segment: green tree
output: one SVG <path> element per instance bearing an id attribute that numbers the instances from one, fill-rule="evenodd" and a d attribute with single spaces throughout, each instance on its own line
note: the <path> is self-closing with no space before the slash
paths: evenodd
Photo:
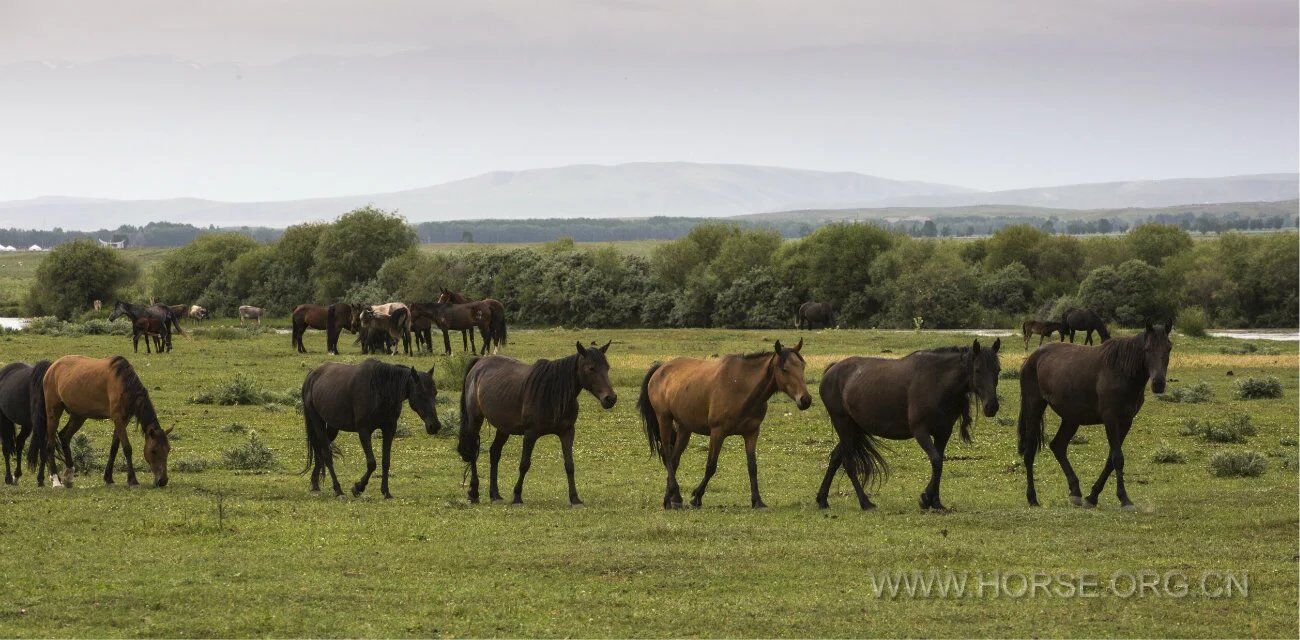
<path id="1" fill-rule="evenodd" d="M 1193 242 L 1189 234 L 1175 225 L 1163 224 L 1144 224 L 1133 229 L 1126 236 L 1127 243 L 1130 247 L 1134 257 L 1156 267 L 1162 266 L 1167 258 L 1192 249 Z"/>
<path id="2" fill-rule="evenodd" d="M 987 256 L 985 260 L 985 268 L 989 270 L 998 270 L 1014 262 L 1018 262 L 1024 265 L 1033 273 L 1037 273 L 1038 261 L 1038 246 L 1049 236 L 1046 232 L 1029 225 L 1011 225 L 998 231 L 987 241 Z"/>
<path id="3" fill-rule="evenodd" d="M 53 315 L 65 320 L 90 309 L 96 299 L 111 305 L 120 290 L 133 284 L 139 279 L 141 270 L 138 263 L 125 257 L 116 250 L 100 246 L 93 239 L 80 239 L 55 247 L 37 266 L 34 283 L 28 293 L 29 305 L 34 315 Z"/>
<path id="4" fill-rule="evenodd" d="M 737 279 L 755 270 L 765 270 L 771 267 L 774 256 L 782 244 L 782 239 L 775 230 L 746 230 L 729 237 L 724 240 L 712 260 L 709 267 L 724 285 L 728 286 Z"/>
<path id="5" fill-rule="evenodd" d="M 1008 265 L 997 271 L 984 275 L 979 285 L 979 300 L 986 308 L 1011 313 L 1022 312 L 1029 308 L 1033 299 L 1033 283 L 1027 267 L 1017 262 Z"/>
<path id="6" fill-rule="evenodd" d="M 414 230 L 398 215 L 367 206 L 345 214 L 323 230 L 314 250 L 313 279 L 317 296 L 322 300 L 333 300 L 343 295 L 355 284 L 365 282 L 373 278 L 387 258 L 415 246 L 417 239 Z"/>
<path id="7" fill-rule="evenodd" d="M 1125 262 L 1117 268 L 1103 267 L 1093 271 L 1080 286 L 1079 296 L 1084 305 L 1095 310 L 1105 318 L 1127 326 L 1142 326 L 1148 322 L 1159 323 L 1173 317 L 1180 302 L 1177 290 L 1169 286 L 1159 270 L 1143 261 L 1134 259 Z"/>
<path id="8" fill-rule="evenodd" d="M 854 223 L 837 223 L 820 227 L 807 237 L 797 242 L 783 244 L 777 256 L 778 271 L 783 281 L 802 298 L 833 303 L 839 310 L 841 318 L 847 323 L 862 322 L 874 311 L 863 305 L 858 308 L 849 307 L 848 302 L 851 297 L 861 299 L 862 294 L 873 284 L 873 275 L 866 267 L 900 241 L 900 236 L 870 224 Z M 794 308 L 788 311 L 793 316 Z"/>
<path id="9" fill-rule="evenodd" d="M 211 233 L 201 235 L 189 244 L 168 252 L 153 270 L 153 294 L 156 299 L 171 304 L 194 304 L 207 287 L 220 277 L 224 268 L 242 254 L 258 248 L 258 243 L 245 235 L 234 233 Z"/>

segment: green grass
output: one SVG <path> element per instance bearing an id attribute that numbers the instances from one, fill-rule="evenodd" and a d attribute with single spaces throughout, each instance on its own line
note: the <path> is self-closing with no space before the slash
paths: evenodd
<path id="1" fill-rule="evenodd" d="M 802 414 L 784 397 L 773 398 L 759 445 L 761 485 L 770 511 L 752 512 L 741 441 L 728 441 L 702 510 L 662 512 L 663 469 L 649 456 L 635 406 L 638 383 L 650 362 L 677 354 L 701 356 L 766 348 L 772 339 L 794 342 L 794 331 L 648 330 L 576 332 L 556 329 L 512 331 L 508 353 L 526 359 L 567 355 L 575 340 L 615 339 L 609 352 L 620 403 L 608 413 L 583 395 L 575 456 L 584 510 L 569 510 L 557 438 L 539 441 L 521 507 L 466 504 L 460 463 L 450 433 L 428 437 L 408 408 L 402 418 L 411 435 L 395 442 L 391 502 L 379 498 L 377 477 L 361 499 L 311 496 L 303 475 L 303 425 L 294 407 L 193 405 L 189 398 L 243 374 L 266 390 L 295 389 L 309 369 L 328 360 L 321 332 L 308 333 L 309 355 L 293 354 L 286 334 L 255 335 L 241 341 L 179 336 L 172 354 L 131 355 L 126 337 L 3 334 L 0 344 L 7 359 L 29 361 L 72 353 L 129 355 L 152 394 L 165 427 L 175 427 L 170 484 L 166 489 L 105 487 L 96 472 L 79 475 L 70 490 L 37 489 L 29 473 L 18 487 L 0 487 L 1 636 L 1039 636 L 1297 636 L 1297 450 L 1276 444 L 1296 435 L 1297 356 L 1290 344 L 1278 355 L 1218 353 L 1227 340 L 1177 338 L 1170 375 L 1183 385 L 1208 383 L 1215 393 L 1205 405 L 1147 401 L 1126 444 L 1128 489 L 1139 510 L 1118 510 L 1112 480 L 1095 511 L 1070 507 L 1063 477 L 1048 451 L 1037 460 L 1040 509 L 1025 506 L 1023 470 L 1014 453 L 1018 382 L 1003 379 L 1000 420 L 977 417 L 973 444 L 951 443 L 942 492 L 951 514 L 923 514 L 916 506 L 929 466 L 914 442 L 890 443 L 891 477 L 872 495 L 880 509 L 860 513 L 847 478 L 836 479 L 829 510 L 817 510 L 813 501 L 834 437 L 819 402 Z M 1249 598 L 1164 597 L 895 599 L 874 597 L 868 575 L 894 569 L 1021 572 L 1214 571 L 1249 572 Z M 828 362 L 853 354 L 904 354 L 912 349 L 970 342 L 963 334 L 832 330 L 805 334 L 811 390 Z M 1230 413 L 1248 411 L 1258 431 L 1245 445 L 1222 445 L 1177 436 L 1182 418 Z M 1259 477 L 1216 478 L 1207 467 L 1214 453 L 1241 446 L 1279 455 Z M 1088 442 L 1071 447 L 1072 460 L 1087 486 L 1095 479 L 1107 451 L 1101 428 L 1083 427 Z M 1235 400 L 1228 369 L 1238 376 L 1277 376 L 1285 387 L 1282 399 Z M 252 441 L 251 430 L 274 456 L 269 468 L 231 471 L 224 454 Z M 344 433 L 337 468 L 346 487 L 360 475 L 364 460 L 354 435 Z M 689 491 L 704 465 L 703 439 L 696 438 L 684 458 L 681 480 Z M 102 469 L 112 428 L 101 421 L 85 427 Z M 518 439 L 506 446 L 501 479 L 507 491 L 517 477 Z M 1152 463 L 1162 441 L 1177 444 L 1187 464 Z M 455 415 L 455 393 L 440 376 L 440 416 Z M 143 485 L 149 483 L 139 430 L 130 429 Z M 1026 353 L 1008 340 L 1002 368 L 1017 367 Z M 424 368 L 444 357 L 392 358 Z M 362 359 L 345 337 L 343 362 Z"/>

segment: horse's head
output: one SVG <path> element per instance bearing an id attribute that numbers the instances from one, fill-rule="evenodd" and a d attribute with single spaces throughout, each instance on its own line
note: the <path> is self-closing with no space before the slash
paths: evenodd
<path id="1" fill-rule="evenodd" d="M 801 337 L 799 341 L 794 348 L 784 348 L 778 339 L 775 343 L 774 348 L 776 355 L 773 374 L 778 390 L 784 393 L 795 401 L 800 410 L 806 410 L 812 405 L 812 399 L 806 387 L 805 372 L 805 362 L 800 353 L 803 341 Z"/>
<path id="2" fill-rule="evenodd" d="M 350 310 L 349 324 L 348 327 L 351 332 L 356 333 L 360 330 L 363 324 L 364 316 L 366 312 L 370 311 L 369 306 L 357 304 L 359 305 L 351 305 Z"/>
<path id="3" fill-rule="evenodd" d="M 144 449 L 144 458 L 154 477 L 154 486 L 161 488 L 168 484 L 167 461 L 170 450 L 169 436 L 172 430 L 171 428 L 164 430 L 156 423 L 146 431 L 146 439 Z"/>
<path id="4" fill-rule="evenodd" d="M 1000 407 L 997 389 L 1000 371 L 1000 362 L 998 356 L 1001 344 L 999 337 L 993 344 L 991 348 L 982 348 L 977 338 L 973 343 L 970 350 L 971 357 L 970 386 L 969 390 L 977 396 L 981 402 L 983 414 L 987 417 L 992 417 L 996 415 Z"/>
<path id="5" fill-rule="evenodd" d="M 431 366 L 428 372 L 419 372 L 412 367 L 408 378 L 407 397 L 409 406 L 422 418 L 427 433 L 431 435 L 438 433 L 443 428 L 436 411 L 436 402 L 437 390 L 433 379 L 434 367 Z"/>
<path id="6" fill-rule="evenodd" d="M 109 317 L 109 321 L 115 321 L 117 318 L 125 316 L 130 317 L 130 310 L 128 304 L 120 300 L 115 302 L 114 308 Z"/>
<path id="7" fill-rule="evenodd" d="M 579 385 L 596 397 L 604 409 L 611 409 L 617 401 L 617 396 L 609 379 L 609 364 L 605 355 L 610 345 L 610 341 L 599 347 L 585 348 L 580 342 L 576 342 L 578 356 L 577 373 Z"/>
<path id="8" fill-rule="evenodd" d="M 1153 327 L 1150 323 L 1146 327 L 1143 335 L 1144 343 L 1143 350 L 1146 369 L 1151 380 L 1151 388 L 1154 393 L 1161 394 L 1165 392 L 1166 380 L 1169 358 L 1172 348 L 1172 343 L 1168 337 L 1173 325 L 1172 320 L 1166 322 L 1164 327 Z"/>
<path id="9" fill-rule="evenodd" d="M 440 287 L 440 292 L 436 302 L 445 304 L 453 302 L 453 296 L 452 292 L 444 287 Z"/>

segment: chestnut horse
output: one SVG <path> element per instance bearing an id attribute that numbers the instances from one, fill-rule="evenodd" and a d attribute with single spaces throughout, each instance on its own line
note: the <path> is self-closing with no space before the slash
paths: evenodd
<path id="1" fill-rule="evenodd" d="M 651 452 L 659 457 L 667 470 L 667 483 L 663 501 L 664 509 L 681 508 L 682 498 L 676 475 L 680 459 L 693 433 L 709 436 L 708 458 L 703 478 L 693 493 L 692 506 L 700 507 L 708 483 L 715 472 L 721 447 L 726 436 L 739 435 L 744 438 L 750 482 L 752 508 L 765 508 L 758 489 L 756 445 L 769 398 L 779 391 L 793 399 L 800 410 L 806 410 L 812 403 L 804 377 L 805 362 L 800 353 L 803 339 L 793 348 L 784 348 L 778 339 L 773 350 L 743 355 L 729 355 L 716 360 L 705 360 L 683 357 L 652 365 L 644 378 L 638 403 Z"/>
<path id="2" fill-rule="evenodd" d="M 560 438 L 571 506 L 581 506 L 574 479 L 573 446 L 578 409 L 577 397 L 584 389 L 597 398 L 606 411 L 615 405 L 617 396 L 608 377 L 609 365 L 605 355 L 609 345 L 586 348 L 578 341 L 575 354 L 556 360 L 540 360 L 531 365 L 503 356 L 472 358 L 463 383 L 460 402 L 461 424 L 457 451 L 469 466 L 470 486 L 467 497 L 472 504 L 479 501 L 477 463 L 482 425 L 485 419 L 497 429 L 490 450 L 490 500 L 501 500 L 497 482 L 499 461 L 509 435 L 523 435 L 523 444 L 518 479 L 513 492 L 513 504 L 521 504 L 524 479 L 530 467 L 535 442 L 540 436 L 554 434 Z"/>
<path id="3" fill-rule="evenodd" d="M 1018 448 L 1025 461 L 1028 504 L 1038 506 L 1033 474 L 1034 459 L 1045 438 L 1044 415 L 1049 405 L 1061 418 L 1061 425 L 1050 446 L 1067 479 L 1070 502 L 1093 508 L 1112 471 L 1116 474 L 1117 496 L 1122 508 L 1134 508 L 1125 490 L 1123 442 L 1144 402 L 1148 379 L 1153 393 L 1164 394 L 1169 357 L 1172 346 L 1167 334 L 1172 328 L 1171 320 L 1162 328 L 1147 326 L 1143 332 L 1129 337 L 1109 340 L 1094 348 L 1075 344 L 1053 343 L 1038 349 L 1025 360 L 1020 372 L 1021 401 L 1018 434 Z M 1109 450 L 1105 465 L 1089 496 L 1082 498 L 1079 480 L 1068 460 L 1067 448 L 1080 425 L 1104 424 Z"/>
<path id="4" fill-rule="evenodd" d="M 351 334 L 356 332 L 354 309 L 348 303 L 336 303 L 331 305 L 301 304 L 292 310 L 292 344 L 299 353 L 307 353 L 302 339 L 307 329 L 326 330 L 327 352 L 338 356 L 338 338 L 341 330 L 348 330 Z"/>
<path id="5" fill-rule="evenodd" d="M 1065 325 L 1059 322 L 1045 321 L 1039 321 L 1030 319 L 1022 323 L 1022 332 L 1026 351 L 1033 335 L 1037 335 L 1040 337 L 1039 346 L 1041 346 L 1044 338 L 1051 338 L 1053 333 L 1060 333 L 1060 341 L 1064 341 L 1067 335 L 1068 331 Z"/>
<path id="6" fill-rule="evenodd" d="M 39 398 L 40 414 L 32 416 L 33 422 L 45 424 L 35 428 L 28 456 L 29 469 L 36 465 L 39 456 L 43 467 L 56 471 L 54 447 L 60 447 L 67 469 L 55 479 L 70 487 L 73 478 L 71 440 L 87 419 L 110 419 L 114 424 L 114 435 L 103 477 L 106 484 L 113 484 L 112 475 L 118 448 L 122 447 L 127 463 L 128 485 L 138 485 L 132 458 L 132 449 L 126 431 L 131 419 L 137 420 L 145 437 L 144 457 L 154 476 L 154 487 L 164 487 L 168 483 L 167 460 L 170 449 L 169 436 L 171 429 L 164 430 L 160 424 L 147 390 L 130 363 L 120 355 L 98 360 L 74 354 L 57 359 L 45 372 Z M 65 411 L 69 414 L 69 420 L 62 430 L 58 430 L 58 423 Z M 37 479 L 38 486 L 43 486 L 42 472 Z"/>
<path id="7" fill-rule="evenodd" d="M 491 330 L 492 338 L 494 343 L 493 353 L 499 352 L 501 346 L 506 344 L 507 340 L 506 314 L 503 303 L 495 299 L 487 298 L 479 301 L 475 301 L 461 293 L 440 287 L 441 292 L 436 302 L 474 305 L 476 309 L 480 309 L 486 311 Z M 465 339 L 465 332 L 462 330 L 462 338 Z M 468 335 L 472 342 L 472 332 Z"/>

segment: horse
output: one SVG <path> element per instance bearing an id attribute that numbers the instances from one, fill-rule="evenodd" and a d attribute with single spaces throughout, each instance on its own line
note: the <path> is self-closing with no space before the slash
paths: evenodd
<path id="1" fill-rule="evenodd" d="M 990 348 L 982 348 L 977 339 L 968 347 L 948 347 L 916 351 L 900 359 L 853 357 L 831 364 L 824 373 L 819 392 L 839 440 L 831 452 L 829 466 L 815 500 L 820 508 L 826 508 L 832 480 L 841 464 L 852 483 L 862 510 L 875 508 L 863 487 L 885 474 L 887 467 L 877 445 L 877 438 L 896 440 L 915 439 L 930 461 L 931 478 L 920 496 L 920 508 L 943 511 L 940 488 L 945 450 L 959 416 L 961 439 L 970 442 L 971 398 L 979 398 L 985 416 L 994 417 L 999 409 L 997 388 L 1000 365 L 998 355 L 1001 344 L 998 338 Z"/>
<path id="2" fill-rule="evenodd" d="M 238 307 L 238 314 L 241 324 L 243 324 L 245 320 L 255 320 L 260 326 L 260 321 L 265 312 L 262 308 L 246 305 L 242 305 Z"/>
<path id="3" fill-rule="evenodd" d="M 22 452 L 24 445 L 34 426 L 33 416 L 43 415 L 43 406 L 33 406 L 33 399 L 43 397 L 40 392 L 44 375 L 51 363 L 46 360 L 30 365 L 16 362 L 5 366 L 0 372 L 0 444 L 5 460 L 5 484 L 16 484 L 22 473 Z M 21 431 L 16 433 L 15 425 L 21 425 Z M 10 460 L 11 456 L 13 460 L 12 472 Z"/>
<path id="4" fill-rule="evenodd" d="M 388 364 L 375 359 L 369 359 L 359 364 L 324 363 L 307 374 L 301 390 L 307 445 L 306 463 L 303 473 L 311 467 L 311 491 L 317 494 L 322 471 L 327 468 L 336 496 L 344 495 L 334 470 L 332 444 L 339 431 L 357 432 L 367 460 L 367 470 L 353 486 L 352 495 L 360 496 L 377 466 L 370 440 L 375 429 L 380 430 L 382 439 L 381 491 L 385 499 L 392 498 L 388 485 L 392 443 L 404 400 L 422 420 L 428 435 L 436 434 L 442 427 L 436 412 L 436 390 L 432 366 L 428 372 L 418 372 L 413 368 Z"/>
<path id="5" fill-rule="evenodd" d="M 459 292 L 440 287 L 440 294 L 436 302 L 449 303 L 479 305 L 479 308 L 486 310 L 492 330 L 492 338 L 494 342 L 494 353 L 499 352 L 500 348 L 508 342 L 505 307 L 500 301 L 490 298 L 476 301 Z M 462 338 L 465 339 L 465 332 L 462 330 Z M 472 330 L 469 335 L 472 342 Z"/>
<path id="6" fill-rule="evenodd" d="M 204 307 L 196 305 L 191 305 L 186 312 L 186 316 L 195 321 L 202 321 L 208 319 L 209 315 L 208 311 Z"/>
<path id="7" fill-rule="evenodd" d="M 113 484 L 113 469 L 119 445 L 126 458 L 129 487 L 138 485 L 126 428 L 133 418 L 138 422 L 145 437 L 144 457 L 153 474 L 155 487 L 164 487 L 168 484 L 167 461 L 170 450 L 169 436 L 172 429 L 162 429 L 147 390 L 128 360 L 120 356 L 99 359 L 70 355 L 58 359 L 46 369 L 38 397 L 33 387 L 33 422 L 45 424 L 35 428 L 28 454 L 29 469 L 36 465 L 38 457 L 53 473 L 56 469 L 54 447 L 60 447 L 67 467 L 63 476 L 56 475 L 56 481 L 71 487 L 73 474 L 70 441 L 87 419 L 110 419 L 114 425 L 114 435 L 103 477 L 106 484 Z M 65 410 L 70 416 L 62 431 L 56 428 Z M 37 477 L 37 486 L 43 486 L 43 473 Z M 41 408 L 39 415 L 34 411 L 38 403 Z"/>
<path id="8" fill-rule="evenodd" d="M 358 330 L 354 342 L 360 346 L 362 354 L 383 353 L 391 354 L 397 344 L 397 340 L 391 337 L 387 331 L 374 327 L 361 326 Z"/>
<path id="9" fill-rule="evenodd" d="M 393 340 L 392 345 L 400 340 L 403 345 L 405 355 L 411 355 L 410 313 L 406 305 L 391 308 L 391 313 L 384 315 L 380 313 L 373 307 L 363 309 L 359 315 L 360 328 L 370 333 L 377 331 Z M 395 354 L 395 349 L 389 348 L 388 353 Z M 369 336 L 368 342 L 373 343 L 373 336 Z"/>
<path id="10" fill-rule="evenodd" d="M 1100 493 L 1113 470 L 1116 476 L 1117 496 L 1122 508 L 1134 509 L 1125 489 L 1123 443 L 1144 401 L 1148 379 L 1153 393 L 1164 394 L 1172 344 L 1168 337 L 1173 325 L 1169 320 L 1163 328 L 1147 325 L 1143 332 L 1127 337 L 1108 340 L 1096 348 L 1060 343 L 1048 344 L 1029 355 L 1020 370 L 1021 403 L 1018 430 L 1018 450 L 1025 463 L 1028 505 L 1038 506 L 1033 474 L 1035 456 L 1045 440 L 1044 413 L 1049 406 L 1061 419 L 1061 425 L 1049 445 L 1067 479 L 1070 503 L 1095 508 Z M 1109 450 L 1105 465 L 1089 496 L 1082 498 L 1079 480 L 1068 459 L 1067 448 L 1080 425 L 1104 424 Z"/>
<path id="11" fill-rule="evenodd" d="M 185 335 L 180 325 L 179 321 L 186 314 L 174 312 L 173 307 L 160 303 L 152 302 L 148 308 L 154 311 L 156 315 L 160 315 L 168 327 L 169 333 L 167 337 L 168 345 L 170 351 L 170 332 L 173 331 L 178 334 Z"/>
<path id="12" fill-rule="evenodd" d="M 1044 338 L 1051 338 L 1053 333 L 1059 333 L 1061 342 L 1065 340 L 1067 331 L 1066 326 L 1061 323 L 1049 321 L 1039 321 L 1031 319 L 1022 322 L 1022 332 L 1026 351 L 1030 340 L 1033 335 L 1039 335 L 1040 339 L 1039 346 L 1041 346 Z"/>
<path id="13" fill-rule="evenodd" d="M 493 502 L 501 500 L 497 479 L 501 452 L 510 435 L 521 435 L 523 440 L 518 479 L 513 492 L 513 504 L 521 504 L 524 479 L 530 467 L 535 442 L 542 435 L 554 434 L 560 438 L 571 507 L 579 507 L 583 504 L 578 495 L 574 478 L 573 445 L 578 409 L 577 397 L 584 389 L 593 395 L 607 411 L 615 405 L 617 396 L 609 379 L 609 365 L 605 355 L 610 344 L 587 348 L 577 341 L 575 354 L 555 360 L 539 360 L 530 366 L 507 356 L 472 357 L 466 373 L 460 399 L 461 426 L 457 450 L 469 467 L 470 485 L 467 496 L 470 503 L 479 502 L 477 462 L 480 446 L 480 430 L 485 419 L 496 428 L 496 435 L 489 449 L 490 471 L 489 497 Z"/>
<path id="14" fill-rule="evenodd" d="M 433 353 L 432 334 L 432 327 L 436 324 L 434 320 L 434 312 L 429 309 L 437 303 L 411 303 L 407 306 L 411 311 L 411 332 L 414 338 L 415 349 L 417 353 L 422 347 L 430 353 Z"/>
<path id="15" fill-rule="evenodd" d="M 138 354 L 138 344 L 143 335 L 146 346 L 146 353 L 150 353 L 150 341 L 152 340 L 156 351 L 163 354 L 164 337 L 167 331 L 166 324 L 153 316 L 145 315 L 135 319 L 132 324 L 132 331 L 133 351 Z"/>
<path id="16" fill-rule="evenodd" d="M 1103 344 L 1111 338 L 1103 319 L 1095 312 L 1087 309 L 1071 308 L 1063 312 L 1061 323 L 1068 334 L 1070 343 L 1074 343 L 1076 331 L 1085 331 L 1085 345 L 1093 345 L 1092 333 L 1096 331 L 1100 336 L 1100 340 Z M 1062 339 L 1066 336 L 1063 332 Z"/>
<path id="17" fill-rule="evenodd" d="M 643 380 L 638 404 L 652 456 L 657 454 L 668 473 L 663 503 L 665 509 L 682 508 L 682 498 L 676 475 L 680 459 L 693 433 L 709 436 L 709 451 L 703 479 L 693 493 L 692 506 L 699 508 L 708 483 L 715 472 L 723 440 L 730 435 L 742 435 L 745 445 L 753 508 L 767 508 L 760 496 L 757 473 L 756 444 L 770 397 L 779 391 L 790 397 L 802 412 L 813 404 L 804 377 L 805 362 L 800 352 L 803 342 L 801 338 L 794 348 L 785 348 L 776 340 L 773 350 L 741 355 L 729 355 L 717 360 L 705 360 L 683 357 L 651 365 Z"/>
<path id="18" fill-rule="evenodd" d="M 170 325 L 168 320 L 171 316 L 169 308 L 161 305 L 153 305 L 148 307 L 127 303 L 119 300 L 115 302 L 114 308 L 109 317 L 110 322 L 114 321 L 121 317 L 126 317 L 131 323 L 133 332 L 132 336 L 133 344 L 138 353 L 138 338 L 141 333 L 142 329 L 158 336 L 159 340 L 158 351 L 162 352 L 164 348 L 169 352 L 172 348 Z M 143 327 L 139 326 L 142 318 L 147 320 Z"/>
<path id="19" fill-rule="evenodd" d="M 422 340 L 427 343 L 431 342 L 431 326 L 436 325 L 443 331 L 445 353 L 451 354 L 451 345 L 448 331 L 453 330 L 469 330 L 469 344 L 471 351 L 477 353 L 478 349 L 474 342 L 473 329 L 477 328 L 482 336 L 484 346 L 481 354 L 486 355 L 494 334 L 493 322 L 490 315 L 480 303 L 463 304 L 434 302 L 436 303 L 409 303 L 415 319 L 413 326 L 422 326 Z"/>
<path id="20" fill-rule="evenodd" d="M 822 328 L 831 328 L 834 324 L 834 313 L 830 303 L 816 302 L 806 302 L 800 306 L 797 312 L 795 322 L 795 328 L 799 330 L 807 329 L 811 330 L 816 328 L 815 324 L 820 324 Z"/>
<path id="21" fill-rule="evenodd" d="M 330 305 L 300 304 L 292 310 L 292 344 L 299 353 L 307 353 L 302 339 L 307 329 L 326 330 L 327 353 L 338 356 L 338 338 L 341 330 L 347 330 L 351 333 L 356 333 L 353 306 L 346 303 L 335 303 Z"/>

